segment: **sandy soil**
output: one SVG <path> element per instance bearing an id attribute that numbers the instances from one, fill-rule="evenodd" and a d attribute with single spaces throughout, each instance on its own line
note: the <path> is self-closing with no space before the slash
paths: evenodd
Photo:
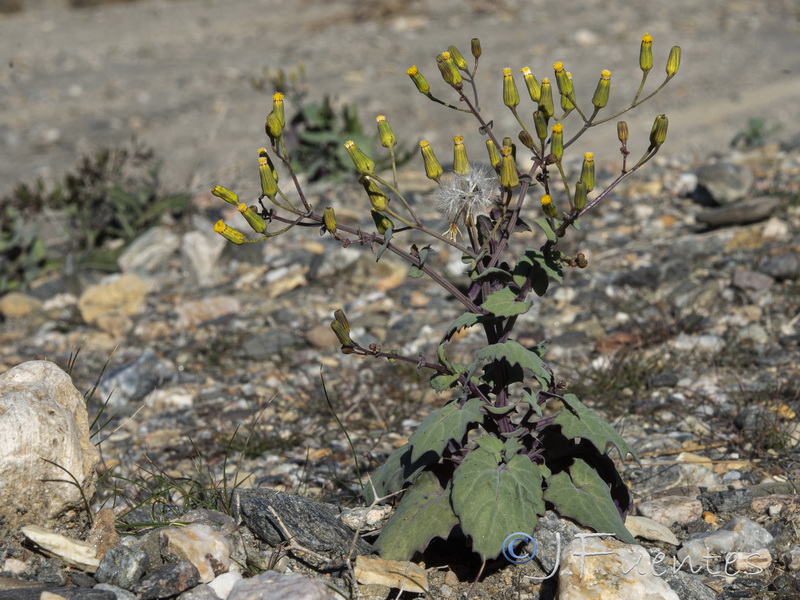
<path id="1" fill-rule="evenodd" d="M 58 177 L 73 166 L 79 155 L 98 145 L 123 144 L 133 136 L 156 148 L 165 161 L 164 177 L 169 185 L 197 190 L 219 183 L 235 185 L 245 176 L 255 189 L 255 149 L 264 144 L 263 125 L 272 90 L 258 91 L 249 82 L 267 67 L 292 67 L 303 61 L 309 74 L 312 99 L 328 94 L 343 102 L 358 102 L 365 123 L 381 112 L 388 116 L 400 138 L 410 145 L 425 137 L 448 154 L 451 135 L 473 131 L 472 122 L 427 101 L 416 92 L 404 71 L 414 63 L 438 86 L 434 56 L 453 42 L 467 52 L 471 36 L 481 37 L 484 52 L 479 73 L 486 113 L 515 138 L 517 129 L 500 103 L 500 68 L 530 66 L 540 77 L 550 75 L 553 61 L 562 60 L 573 73 L 579 97 L 589 99 L 601 68 L 613 70 L 612 106 L 622 106 L 639 83 L 638 50 L 640 36 L 647 31 L 655 37 L 653 83 L 660 81 L 670 45 L 683 46 L 681 74 L 665 91 L 628 118 L 639 145 L 645 144 L 653 116 L 664 111 L 670 116 L 670 135 L 664 154 L 702 156 L 723 149 L 752 116 L 783 126 L 777 139 L 788 139 L 800 130 L 800 5 L 794 0 L 672 0 L 665 2 L 638 0 L 435 0 L 361 2 L 353 0 L 145 0 L 90 9 L 69 9 L 64 0 L 28 1 L 21 13 L 0 16 L 0 194 L 9 190 L 16 182 Z M 581 148 L 611 155 L 617 147 L 613 127 L 587 137 Z"/>

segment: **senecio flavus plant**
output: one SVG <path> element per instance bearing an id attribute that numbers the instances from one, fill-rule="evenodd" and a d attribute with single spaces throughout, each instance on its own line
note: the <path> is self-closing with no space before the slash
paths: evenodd
<path id="1" fill-rule="evenodd" d="M 566 256 L 557 243 L 622 181 L 652 158 L 665 141 L 668 123 L 666 115 L 657 116 L 649 135 L 649 146 L 636 163 L 628 162 L 628 124 L 619 120 L 616 128 L 621 147 L 621 172 L 601 191 L 596 190 L 594 155 L 586 151 L 577 181 L 563 167 L 564 152 L 590 128 L 617 118 L 657 94 L 677 73 L 682 50 L 675 45 L 668 55 L 665 81 L 651 93 L 642 95 L 653 61 L 651 35 L 642 37 L 639 58 L 641 82 L 631 102 L 611 116 L 597 119 L 609 101 L 612 73 L 603 69 L 589 105 L 579 102 L 571 76 L 561 62 L 554 63 L 554 78 L 537 79 L 529 67 L 520 70 L 531 104 L 522 99 L 511 69 L 503 69 L 500 81 L 504 103 L 519 124 L 518 139 L 531 156 L 531 168 L 521 173 L 515 159 L 518 149 L 509 137 L 499 139 L 479 107 L 476 77 L 481 49 L 478 38 L 471 42 L 472 67 L 454 45 L 437 57 L 438 71 L 458 101 L 451 104 L 434 95 L 431 85 L 415 65 L 406 71 L 419 92 L 437 104 L 472 115 L 488 151 L 489 167 L 470 163 L 461 135 L 454 138 L 453 172 L 446 174 L 427 140 L 419 143 L 426 176 L 439 183 L 437 207 L 450 224 L 443 234 L 428 227 L 397 188 L 394 167 L 391 181 L 375 171 L 375 162 L 352 141 L 344 143 L 371 204 L 374 231 L 338 221 L 332 206 L 318 212 L 310 205 L 291 166 L 283 135 L 285 123 L 282 94 L 276 94 L 265 125 L 271 151 L 259 149 L 260 207 L 242 204 L 235 193 L 217 185 L 211 193 L 236 206 L 259 237 L 252 239 L 220 220 L 214 229 L 235 245 L 266 240 L 297 226 L 315 226 L 345 247 L 369 247 L 380 257 L 388 251 L 410 263 L 409 277 L 428 276 L 462 304 L 465 311 L 445 330 L 435 358 L 405 356 L 370 343 L 366 348 L 352 338 L 349 322 L 342 310 L 336 310 L 331 325 L 344 353 L 403 361 L 433 372 L 429 383 L 438 391 L 456 388 L 455 398 L 426 418 L 403 446 L 373 473 L 362 493 L 368 502 L 400 496 L 399 505 L 374 545 L 386 559 L 407 559 L 426 548 L 434 537 L 447 538 L 457 526 L 484 561 L 499 556 L 505 538 L 515 532 L 533 532 L 546 507 L 598 531 L 632 542 L 623 520 L 631 505 L 630 495 L 608 453 L 614 446 L 623 459 L 636 454 L 612 427 L 578 399 L 545 363 L 542 344 L 527 347 L 513 338 L 517 318 L 531 309 L 531 293 L 543 297 L 551 281 L 561 282 L 565 267 L 587 267 L 585 255 Z M 466 292 L 458 289 L 427 260 L 433 247 L 401 246 L 401 232 L 425 233 L 434 245 L 447 245 L 461 253 L 471 284 Z M 464 364 L 448 359 L 447 347 L 455 333 L 474 326 L 483 330 L 487 343 Z M 519 257 L 508 256 L 510 235 L 531 231 L 525 220 L 537 224 L 544 241 L 540 248 L 527 248 Z M 384 115 L 377 117 L 378 137 L 394 162 L 395 135 Z M 271 156 L 281 162 L 297 194 L 285 194 L 279 184 L 279 173 Z"/>

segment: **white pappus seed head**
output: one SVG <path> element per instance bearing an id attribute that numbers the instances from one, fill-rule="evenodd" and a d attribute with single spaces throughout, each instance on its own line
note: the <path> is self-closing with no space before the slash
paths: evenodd
<path id="1" fill-rule="evenodd" d="M 485 214 L 499 201 L 500 195 L 499 182 L 493 169 L 485 165 L 473 165 L 467 174 L 453 174 L 441 183 L 435 194 L 436 208 L 450 223 L 449 236 L 454 238 L 457 234 L 459 222 L 469 227 L 475 224 L 475 215 Z"/>

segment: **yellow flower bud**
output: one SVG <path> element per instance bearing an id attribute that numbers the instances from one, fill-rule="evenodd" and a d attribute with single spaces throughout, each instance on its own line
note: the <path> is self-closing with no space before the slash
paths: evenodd
<path id="1" fill-rule="evenodd" d="M 546 140 L 547 134 L 547 118 L 541 108 L 534 112 L 533 117 L 536 132 L 538 138 L 542 141 Z"/>
<path id="2" fill-rule="evenodd" d="M 374 173 L 375 164 L 352 140 L 348 140 L 344 145 L 348 153 L 353 161 L 357 171 L 361 175 L 370 175 Z"/>
<path id="3" fill-rule="evenodd" d="M 554 107 L 551 83 L 548 78 L 543 78 L 541 82 L 540 89 L 539 109 L 548 120 L 554 113 Z"/>
<path id="4" fill-rule="evenodd" d="M 656 117 L 650 134 L 650 147 L 648 148 L 648 152 L 653 149 L 656 149 L 662 145 L 666 139 L 668 127 L 668 118 L 663 114 Z"/>
<path id="5" fill-rule="evenodd" d="M 238 245 L 245 243 L 246 239 L 242 233 L 235 229 L 225 224 L 223 220 L 219 220 L 214 227 L 214 231 L 218 233 L 229 241 Z"/>
<path id="6" fill-rule="evenodd" d="M 501 161 L 501 157 L 499 151 L 494 142 L 490 139 L 486 140 L 486 145 L 489 157 L 489 161 L 492 167 L 498 172 Z"/>
<path id="7" fill-rule="evenodd" d="M 560 94 L 568 97 L 572 95 L 574 91 L 571 79 L 565 70 L 562 62 L 556 62 L 553 66 L 554 68 L 557 86 Z"/>
<path id="8" fill-rule="evenodd" d="M 626 121 L 621 121 L 617 123 L 617 132 L 618 138 L 622 145 L 625 146 L 629 138 L 628 126 Z"/>
<path id="9" fill-rule="evenodd" d="M 379 115 L 376 119 L 381 143 L 384 148 L 391 149 L 396 145 L 396 138 L 384 115 Z"/>
<path id="10" fill-rule="evenodd" d="M 378 186 L 371 177 L 364 175 L 358 180 L 364 187 L 368 194 L 371 204 L 373 210 L 382 211 L 387 209 L 390 199 Z"/>
<path id="11" fill-rule="evenodd" d="M 531 98 L 534 102 L 539 102 L 541 95 L 541 90 L 539 82 L 532 73 L 530 67 L 525 67 L 521 69 L 525 83 Z"/>
<path id="12" fill-rule="evenodd" d="M 652 44 L 653 39 L 648 32 L 641 39 L 639 62 L 641 70 L 646 74 L 651 70 L 653 65 Z"/>
<path id="13" fill-rule="evenodd" d="M 407 70 L 407 74 L 408 74 L 415 85 L 417 87 L 418 91 L 426 95 L 430 95 L 430 88 L 429 84 L 425 78 L 418 70 L 416 66 L 414 65 Z"/>
<path id="14" fill-rule="evenodd" d="M 460 87 L 462 80 L 461 75 L 450 53 L 446 51 L 437 56 L 437 63 L 444 81 L 454 87 Z"/>
<path id="15" fill-rule="evenodd" d="M 455 45 L 449 45 L 448 50 L 454 62 L 458 69 L 465 71 L 467 71 L 468 67 L 467 63 L 463 56 Z"/>
<path id="16" fill-rule="evenodd" d="M 277 179 L 277 173 L 268 156 L 260 156 L 258 160 L 259 166 L 259 171 L 262 195 L 267 197 L 271 200 L 274 200 L 278 190 Z"/>
<path id="17" fill-rule="evenodd" d="M 419 141 L 419 144 L 424 164 L 425 171 L 428 178 L 438 182 L 443 173 L 443 169 L 435 155 L 433 149 L 426 140 Z"/>
<path id="18" fill-rule="evenodd" d="M 574 198 L 572 203 L 575 210 L 580 211 L 584 209 L 586 205 L 587 200 L 588 190 L 586 184 L 582 181 L 580 181 L 576 184 Z"/>
<path id="19" fill-rule="evenodd" d="M 337 226 L 335 214 L 333 207 L 325 207 L 323 211 L 323 223 L 326 231 L 330 233 L 335 236 L 337 232 Z"/>
<path id="20" fill-rule="evenodd" d="M 481 48 L 481 44 L 479 38 L 471 38 L 471 52 L 474 58 L 477 59 L 481 56 L 482 51 Z"/>
<path id="21" fill-rule="evenodd" d="M 266 122 L 265 129 L 268 136 L 273 143 L 273 144 L 282 137 L 283 124 L 282 124 L 279 116 L 274 112 L 270 112 L 267 117 Z"/>
<path id="22" fill-rule="evenodd" d="M 278 92 L 273 95 L 273 112 L 278 118 L 282 128 L 285 127 L 285 111 L 283 99 L 284 95 Z"/>
<path id="23" fill-rule="evenodd" d="M 512 69 L 508 68 L 504 68 L 502 72 L 503 74 L 503 100 L 505 105 L 510 108 L 514 108 L 520 103 L 520 96 L 517 87 L 512 75 Z"/>
<path id="24" fill-rule="evenodd" d="M 238 195 L 234 192 L 222 186 L 218 185 L 211 189 L 211 194 L 222 199 L 228 203 L 234 205 L 239 205 L 239 200 Z"/>
<path id="25" fill-rule="evenodd" d="M 607 70 L 601 71 L 601 76 L 593 96 L 592 103 L 596 108 L 601 109 L 607 105 L 609 97 L 611 72 Z"/>
<path id="26" fill-rule="evenodd" d="M 464 140 L 463 136 L 456 136 L 453 138 L 454 144 L 454 151 L 453 170 L 456 174 L 465 175 L 469 172 L 471 168 L 468 159 L 466 149 L 464 145 Z"/>
<path id="27" fill-rule="evenodd" d="M 244 217 L 253 230 L 257 233 L 264 233 L 267 228 L 267 224 L 257 213 L 254 207 L 250 207 L 243 203 L 238 203 L 237 209 Z"/>
<path id="28" fill-rule="evenodd" d="M 388 229 L 394 225 L 392 221 L 387 217 L 378 211 L 372 210 L 371 215 L 377 230 L 381 235 L 385 234 Z"/>
<path id="29" fill-rule="evenodd" d="M 595 165 L 592 152 L 585 152 L 581 172 L 580 181 L 585 184 L 587 192 L 593 191 L 595 184 Z"/>
<path id="30" fill-rule="evenodd" d="M 557 217 L 557 209 L 552 200 L 551 195 L 546 194 L 541 197 L 540 202 L 541 208 L 545 215 L 549 217 Z"/>
<path id="31" fill-rule="evenodd" d="M 500 185 L 507 190 L 511 190 L 519 184 L 519 178 L 511 147 L 504 146 L 501 150 L 502 158 L 502 162 L 500 174 Z"/>
<path id="32" fill-rule="evenodd" d="M 552 128 L 552 134 L 550 142 L 551 152 L 559 162 L 562 158 L 564 149 L 563 140 L 563 125 L 560 123 L 556 123 Z"/>
<path id="33" fill-rule="evenodd" d="M 681 46 L 673 46 L 670 51 L 667 62 L 666 68 L 666 72 L 669 78 L 671 78 L 676 74 L 678 70 L 680 65 L 681 55 Z"/>

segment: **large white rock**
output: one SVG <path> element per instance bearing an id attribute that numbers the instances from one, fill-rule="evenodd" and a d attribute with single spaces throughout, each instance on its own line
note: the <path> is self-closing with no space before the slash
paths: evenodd
<path id="1" fill-rule="evenodd" d="M 0 375 L 0 520 L 5 527 L 16 529 L 20 526 L 34 524 L 51 529 L 73 523 L 85 509 L 82 493 L 88 500 L 94 495 L 99 452 L 90 441 L 88 420 L 84 397 L 73 385 L 68 374 L 49 361 L 30 361 L 17 366 Z"/>
<path id="2" fill-rule="evenodd" d="M 664 564 L 653 564 L 650 556 L 642 546 L 626 544 L 610 537 L 589 537 L 577 537 L 562 550 L 557 600 L 681 600 L 678 596 L 660 576 L 669 568 Z"/>

